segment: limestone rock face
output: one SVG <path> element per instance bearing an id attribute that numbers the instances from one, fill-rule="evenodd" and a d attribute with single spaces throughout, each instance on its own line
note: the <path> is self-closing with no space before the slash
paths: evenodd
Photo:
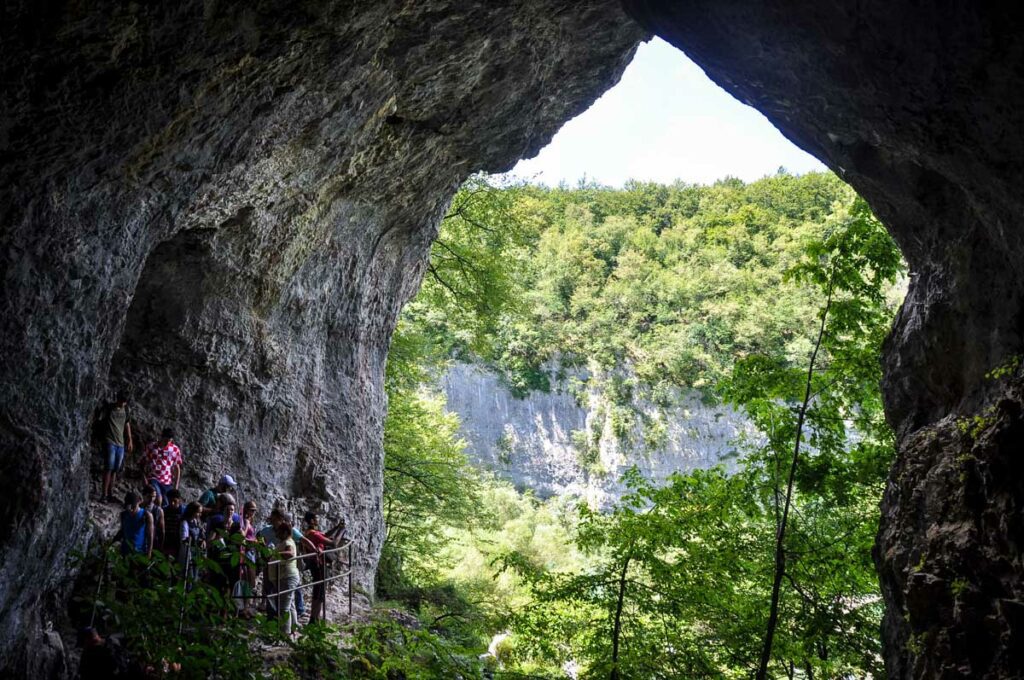
<path id="1" fill-rule="evenodd" d="M 729 92 L 760 110 L 789 138 L 823 160 L 863 195 L 896 237 L 912 270 L 909 291 L 886 348 L 884 391 L 887 413 L 898 434 L 899 457 L 883 505 L 877 555 L 888 609 L 884 631 L 887 667 L 891 677 L 1020 677 L 1024 670 L 1018 650 L 1024 629 L 1018 585 L 1024 580 L 1019 514 L 1024 492 L 1016 481 L 1000 476 L 1021 453 L 1012 406 L 1020 398 L 1002 382 L 985 379 L 986 373 L 1022 351 L 1024 308 L 1024 192 L 1024 41 L 1024 10 L 983 3 L 926 4 L 872 0 L 860 2 L 776 0 L 754 3 L 731 0 L 623 0 L 629 12 L 645 26 L 681 48 Z M 983 472 L 958 474 L 966 445 L 955 435 L 954 418 L 975 413 L 998 404 L 997 432 L 976 442 Z M 921 558 L 943 565 L 939 572 L 912 570 Z M 954 605 L 949 589 L 971 584 Z"/>
<path id="2" fill-rule="evenodd" d="M 906 613 L 896 631 L 891 614 L 887 622 L 887 632 L 913 653 L 903 656 L 891 655 L 897 677 L 1017 677 L 1024 666 L 1024 581 L 1021 577 L 1024 541 L 1024 459 L 1021 455 L 1021 443 L 1024 439 L 1024 381 L 1020 373 L 999 381 L 999 396 L 969 417 L 949 416 L 904 438 L 885 501 L 887 515 L 879 539 L 877 560 L 881 569 L 883 589 L 892 611 Z"/>
<path id="3" fill-rule="evenodd" d="M 61 676 L 66 666 L 44 632 L 68 588 L 67 552 L 89 540 L 84 500 L 89 486 L 89 419 L 96 406 L 122 387 L 130 390 L 140 440 L 170 425 L 186 456 L 185 486 L 198 491 L 226 470 L 240 479 L 240 495 L 266 504 L 280 497 L 348 518 L 356 542 L 358 583 L 370 590 L 382 537 L 380 509 L 384 362 L 399 307 L 419 286 L 426 253 L 452 192 L 474 170 L 500 171 L 544 145 L 563 122 L 579 112 L 619 77 L 643 33 L 613 1 L 522 0 L 514 3 L 428 1 L 308 2 L 43 3 L 14 0 L 0 10 L 0 229 L 3 241 L 0 298 L 0 469 L 6 490 L 0 497 L 0 675 Z"/>
<path id="4" fill-rule="evenodd" d="M 461 434 L 469 444 L 467 453 L 476 466 L 491 470 L 520 489 L 530 489 L 542 498 L 567 494 L 585 499 L 593 508 L 611 508 L 627 490 L 619 478 L 632 465 L 646 478 L 660 482 L 673 473 L 708 468 L 721 464 L 728 469 L 737 460 L 736 439 L 742 435 L 757 436 L 749 422 L 729 406 L 705 404 L 697 392 L 673 395 L 672 404 L 662 406 L 633 396 L 628 409 L 610 403 L 601 390 L 590 386 L 580 395 L 573 394 L 587 373 L 572 369 L 552 370 L 550 392 L 531 391 L 519 399 L 494 374 L 478 364 L 455 363 L 441 377 L 439 386 L 445 397 L 447 410 L 459 416 Z M 622 436 L 616 430 L 613 409 L 632 415 Z M 635 418 L 634 413 L 644 413 L 644 418 Z"/>
<path id="5" fill-rule="evenodd" d="M 249 496 L 299 498 L 346 516 L 358 533 L 360 584 L 370 586 L 381 535 L 379 502 L 383 364 L 395 315 L 418 283 L 435 225 L 458 181 L 475 169 L 499 170 L 540 148 L 556 129 L 616 79 L 641 35 L 615 1 L 521 0 L 507 3 L 436 0 L 122 3 L 66 3 L 13 0 L 0 8 L 0 319 L 0 469 L 7 493 L 0 495 L 0 671 L 35 677 L 59 676 L 66 667 L 44 621 L 62 605 L 67 551 L 84 540 L 88 414 L 117 387 L 132 386 L 141 430 L 176 425 L 194 487 L 227 468 L 246 481 Z M 633 18 L 685 50 L 730 92 L 761 110 L 790 138 L 825 161 L 863 194 L 897 237 L 914 272 L 909 292 L 886 351 L 885 396 L 901 453 L 885 501 L 877 555 L 887 601 L 886 658 L 891 677 L 1019 677 L 1020 600 L 1007 585 L 1024 581 L 1019 530 L 1001 513 L 1019 512 L 1021 491 L 999 466 L 1019 455 L 1013 384 L 985 379 L 986 372 L 1022 351 L 1024 168 L 1024 11 L 1001 4 L 823 0 L 622 0 Z M 998 463 L 976 478 L 953 473 L 966 445 L 953 431 L 956 416 L 983 413 L 994 405 L 997 414 L 969 444 L 979 459 Z M 965 633 L 979 619 L 992 627 L 984 645 Z M 978 529 L 944 527 L 945 516 L 982 523 Z M 944 588 L 960 599 L 926 606 Z M 942 568 L 913 573 L 922 555 Z"/>

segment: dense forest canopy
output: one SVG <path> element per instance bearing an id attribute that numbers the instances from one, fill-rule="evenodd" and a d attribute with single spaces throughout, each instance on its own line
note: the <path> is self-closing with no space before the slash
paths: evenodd
<path id="1" fill-rule="evenodd" d="M 457 197 L 434 250 L 432 265 L 421 294 L 407 307 L 406 318 L 421 321 L 452 343 L 454 350 L 469 352 L 502 370 L 513 386 L 523 389 L 547 387 L 541 366 L 555 358 L 562 364 L 588 364 L 607 369 L 624 364 L 633 366 L 641 383 L 652 388 L 665 385 L 706 387 L 728 373 L 734 359 L 756 351 L 805 356 L 814 309 L 805 287 L 784 284 L 783 275 L 799 259 L 808 243 L 821 235 L 837 203 L 852 203 L 854 192 L 829 172 L 794 176 L 783 173 L 749 184 L 730 178 L 710 186 L 631 183 L 621 190 L 598 186 L 547 188 L 517 184 L 494 192 L 482 178 L 473 179 Z"/>

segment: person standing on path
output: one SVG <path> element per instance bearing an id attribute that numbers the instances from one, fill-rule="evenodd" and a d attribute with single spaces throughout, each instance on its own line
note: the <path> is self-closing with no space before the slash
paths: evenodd
<path id="1" fill-rule="evenodd" d="M 173 441 L 174 433 L 170 428 L 166 428 L 162 431 L 160 440 L 150 443 L 147 447 L 142 461 L 143 465 L 144 477 L 149 485 L 155 489 L 157 494 L 156 502 L 162 506 L 166 505 L 166 493 L 172 488 L 178 488 L 183 461 L 180 449 Z"/>
<path id="2" fill-rule="evenodd" d="M 323 580 L 326 575 L 326 562 L 323 551 L 337 546 L 336 540 L 319 530 L 319 516 L 311 510 L 305 514 L 304 519 L 306 526 L 305 538 L 314 545 L 317 554 L 306 558 L 307 563 L 311 570 L 314 583 Z M 326 599 L 326 583 L 317 583 L 313 588 L 312 602 L 309 623 L 315 623 L 321 619 Z"/>
<path id="3" fill-rule="evenodd" d="M 167 505 L 163 512 L 164 532 L 164 537 L 161 547 L 162 551 L 172 560 L 177 560 L 181 543 L 181 532 L 184 514 L 181 495 L 179 489 L 171 489 L 167 495 Z"/>
<path id="4" fill-rule="evenodd" d="M 255 524 L 257 512 L 257 506 L 254 500 L 247 500 L 243 507 L 241 530 L 245 539 L 243 555 L 244 559 L 243 563 L 246 579 L 251 589 L 255 592 L 257 574 L 256 570 L 257 554 L 256 546 L 257 536 L 257 529 Z"/>
<path id="5" fill-rule="evenodd" d="M 296 616 L 293 604 L 295 591 L 286 592 L 298 587 L 300 580 L 300 575 L 296 558 L 296 544 L 292 536 L 293 526 L 288 521 L 282 521 L 275 529 L 276 542 L 275 547 L 280 561 L 269 566 L 269 575 L 275 584 L 275 594 L 273 598 L 278 605 L 278 609 L 282 632 L 286 636 L 290 636 Z"/>
<path id="6" fill-rule="evenodd" d="M 152 515 L 153 520 L 154 538 L 154 546 L 162 546 L 165 538 L 165 530 L 164 511 L 156 500 L 156 492 L 152 486 L 147 485 L 140 490 L 141 502 L 141 507 Z"/>
<path id="7" fill-rule="evenodd" d="M 121 542 L 121 555 L 138 554 L 144 554 L 148 557 L 152 556 L 154 532 L 152 515 L 140 506 L 141 496 L 133 491 L 129 491 L 124 498 L 124 508 L 120 517 L 120 530 L 117 536 Z"/>
<path id="8" fill-rule="evenodd" d="M 134 448 L 131 428 L 127 410 L 128 397 L 123 393 L 119 393 L 114 402 L 107 405 L 102 411 L 99 426 L 103 434 L 104 468 L 101 499 L 106 502 L 116 502 L 113 493 L 116 482 L 117 474 L 122 471 L 126 454 L 131 455 Z"/>
<path id="9" fill-rule="evenodd" d="M 277 529 L 281 523 L 286 523 L 292 527 L 292 539 L 298 548 L 303 552 L 315 552 L 315 545 L 310 541 L 294 526 L 291 514 L 285 511 L 280 507 L 275 505 L 267 519 L 268 524 L 257 533 L 257 538 L 270 547 L 275 547 L 277 540 Z M 305 611 L 305 604 L 302 591 L 298 590 L 295 594 L 295 604 L 298 615 L 302 616 Z M 268 578 L 265 582 L 268 588 L 267 593 L 271 592 L 275 586 L 273 579 Z"/>

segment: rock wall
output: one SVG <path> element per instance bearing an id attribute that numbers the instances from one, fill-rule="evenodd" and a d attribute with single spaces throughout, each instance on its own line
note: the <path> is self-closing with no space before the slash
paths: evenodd
<path id="1" fill-rule="evenodd" d="M 1024 193 L 1024 67 L 1024 8 L 1015 5 L 963 2 L 925 4 L 871 0 L 856 2 L 780 0 L 752 3 L 735 0 L 624 0 L 624 5 L 641 24 L 687 52 L 720 85 L 767 116 L 789 138 L 824 161 L 864 196 L 898 241 L 911 268 L 909 291 L 886 347 L 884 391 L 887 415 L 898 433 L 898 456 L 885 497 L 876 557 L 887 607 L 884 630 L 887 671 L 892 678 L 978 677 L 1003 678 L 1024 676 L 1019 650 L 1024 621 L 1020 614 L 1020 585 L 1024 580 L 1024 547 L 1018 518 L 1023 495 L 1016 473 L 1021 443 L 1014 436 L 1020 398 L 1009 383 L 984 376 L 1024 349 Z M 954 425 L 958 418 L 992 409 L 1000 414 L 975 444 L 964 443 Z M 980 462 L 960 475 L 962 455 L 976 455 Z"/>
<path id="2" fill-rule="evenodd" d="M 425 256 L 452 193 L 472 170 L 502 170 L 544 145 L 559 126 L 617 80 L 642 34 L 612 0 L 581 4 L 562 0 L 523 0 L 511 3 L 304 0 L 300 2 L 63 3 L 14 0 L 0 10 L 0 231 L 3 241 L 0 300 L 0 471 L 9 491 L 0 498 L 0 676 L 49 677 L 66 673 L 57 637 L 45 633 L 70 585 L 67 552 L 85 543 L 89 414 L 121 386 L 132 391 L 137 428 L 145 435 L 171 424 L 186 455 L 186 483 L 196 489 L 228 469 L 244 482 L 243 493 L 265 503 L 282 496 L 347 517 L 358 545 L 357 582 L 370 590 L 381 541 L 381 432 L 385 403 L 381 382 L 389 340 L 400 307 L 419 285 Z"/>
<path id="3" fill-rule="evenodd" d="M 705 404 L 698 393 L 679 395 L 671 407 L 662 407 L 634 398 L 625 412 L 643 412 L 647 423 L 631 417 L 624 437 L 617 436 L 611 411 L 614 407 L 598 390 L 590 388 L 578 399 L 571 388 L 572 372 L 562 380 L 552 380 L 551 392 L 532 392 L 519 399 L 502 384 L 498 376 L 477 365 L 458 363 L 449 368 L 439 381 L 449 410 L 460 417 L 460 432 L 468 443 L 467 453 L 474 464 L 492 471 L 521 489 L 531 489 L 541 497 L 570 494 L 586 499 L 593 507 L 606 508 L 616 503 L 626 488 L 618 482 L 622 473 L 633 464 L 648 479 L 663 481 L 669 474 L 722 464 L 729 468 L 736 457 L 735 440 L 740 436 L 754 433 L 740 415 L 728 407 Z"/>
<path id="4" fill-rule="evenodd" d="M 119 381 L 133 384 L 144 429 L 177 423 L 194 474 L 209 475 L 226 466 L 265 485 L 329 504 L 360 526 L 360 583 L 369 585 L 379 539 L 381 377 L 388 339 L 401 302 L 415 289 L 437 220 L 459 180 L 476 168 L 500 170 L 531 153 L 618 76 L 641 33 L 611 0 L 344 2 L 329 0 L 94 4 L 13 0 L 0 7 L 0 275 L 0 391 L 0 471 L 10 491 L 0 499 L 0 670 L 38 678 L 61 672 L 59 643 L 43 631 L 66 586 L 65 555 L 84 535 L 88 413 Z M 972 494 L 966 478 L 929 472 L 952 468 L 965 449 L 949 428 L 958 415 L 1001 409 L 979 451 L 1002 472 L 1019 454 L 1012 406 L 1018 400 L 1011 384 L 984 378 L 1024 346 L 1024 241 L 1020 227 L 1024 170 L 1024 9 L 1002 3 L 781 0 L 622 0 L 630 15 L 684 50 L 730 92 L 761 110 L 792 140 L 821 158 L 863 194 L 897 237 L 913 270 L 909 292 L 887 348 L 884 392 L 901 451 L 884 503 L 878 557 L 887 604 L 886 659 L 891 677 L 1017 677 L 1023 669 L 1009 648 L 1023 629 L 1012 584 L 1024 582 L 1022 544 L 1013 522 L 996 522 L 985 509 L 1018 507 L 1022 491 L 1008 474 L 987 474 Z M 947 601 L 972 577 L 985 584 L 969 608 L 920 609 L 906 604 L 941 589 Z M 966 542 L 932 542 L 938 509 L 976 527 Z M 996 622 L 1002 632 L 988 645 L 974 645 L 968 630 Z M 984 535 L 985 546 L 967 566 L 956 555 Z M 941 573 L 913 569 L 922 556 Z"/>

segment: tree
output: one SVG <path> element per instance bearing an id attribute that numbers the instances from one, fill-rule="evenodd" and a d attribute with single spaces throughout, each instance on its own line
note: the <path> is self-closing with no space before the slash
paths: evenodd
<path id="1" fill-rule="evenodd" d="M 593 560 L 587 569 L 575 574 L 548 573 L 510 554 L 504 562 L 529 580 L 536 601 L 516 622 L 522 634 L 521 655 L 583 660 L 585 678 L 656 678 L 741 677 L 772 672 L 810 677 L 880 674 L 878 628 L 882 609 L 870 554 L 878 518 L 877 506 L 894 443 L 882 416 L 879 392 L 880 346 L 893 312 L 886 295 L 902 268 L 897 248 L 864 203 L 858 199 L 833 209 L 822 238 L 807 245 L 804 258 L 790 269 L 785 282 L 817 289 L 821 303 L 815 329 L 808 329 L 810 359 L 799 365 L 784 351 L 748 355 L 737 361 L 730 379 L 719 385 L 723 396 L 746 410 L 759 431 L 746 445 L 741 469 L 731 476 L 719 469 L 672 476 L 664 486 L 656 486 L 633 472 L 625 477 L 632 491 L 609 515 L 582 509 L 576 542 Z"/>
<path id="2" fill-rule="evenodd" d="M 524 230 L 517 223 L 514 210 L 518 186 L 498 187 L 484 176 L 475 176 L 457 193 L 432 250 L 427 277 L 416 299 L 405 308 L 391 343 L 385 382 L 388 401 L 384 440 L 384 515 L 386 532 L 379 582 L 381 590 L 399 589 L 411 579 L 430 584 L 438 567 L 437 554 L 446 541 L 445 528 L 471 526 L 487 517 L 479 508 L 480 473 L 468 464 L 459 434 L 457 417 L 444 411 L 443 398 L 436 391 L 435 380 L 452 356 L 469 352 L 486 357 L 500 321 L 520 300 L 515 273 L 522 258 L 512 254 L 523 241 Z"/>
<path id="3" fill-rule="evenodd" d="M 891 449 L 891 434 L 877 423 L 881 336 L 892 316 L 885 294 L 904 269 L 898 248 L 862 199 L 856 199 L 847 214 L 837 210 L 825 239 L 808 247 L 807 257 L 788 273 L 792 279 L 815 286 L 821 295 L 818 330 L 805 370 L 760 354 L 737 363 L 734 380 L 725 392 L 737 406 L 743 407 L 762 431 L 769 433 L 767 445 L 754 458 L 770 457 L 776 522 L 772 590 L 764 640 L 756 678 L 766 679 L 778 622 L 783 580 L 788 578 L 793 589 L 805 597 L 787 565 L 787 532 L 798 478 L 803 481 L 802 490 L 841 504 L 845 495 L 827 487 L 854 478 L 862 462 L 849 453 L 848 423 L 861 425 L 859 448 L 871 447 L 871 463 L 879 463 L 879 448 Z M 779 462 L 788 461 L 784 484 L 780 489 Z M 810 462 L 802 465 L 802 447 L 814 447 L 809 454 L 803 449 Z M 876 465 L 872 471 L 876 476 L 885 472 Z"/>

